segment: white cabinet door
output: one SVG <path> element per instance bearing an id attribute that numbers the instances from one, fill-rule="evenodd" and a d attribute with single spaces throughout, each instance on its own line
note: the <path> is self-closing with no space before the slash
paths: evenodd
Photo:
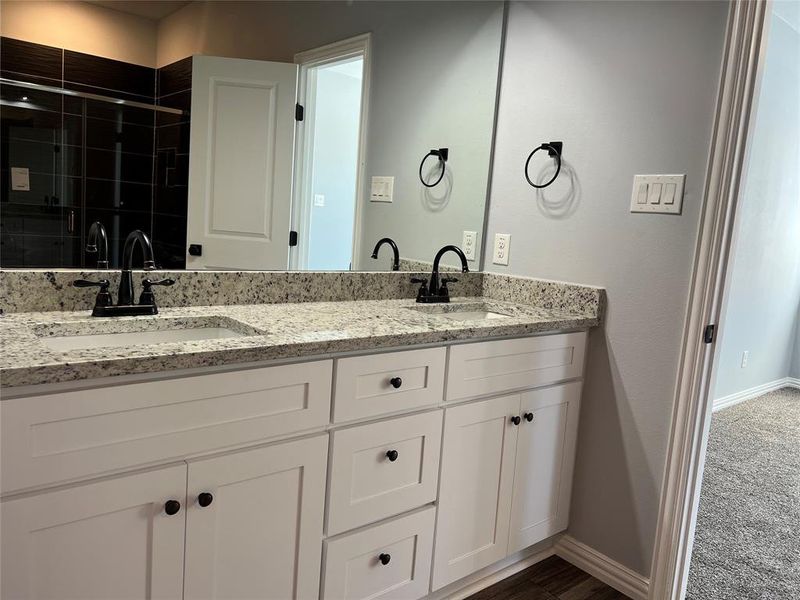
<path id="1" fill-rule="evenodd" d="M 286 269 L 288 265 L 293 148 L 297 76 L 297 64 L 200 56 L 193 57 L 188 216 L 188 244 L 203 245 L 200 257 L 187 254 L 187 268 L 224 269 Z"/>
<path id="2" fill-rule="evenodd" d="M 55 599 L 62 600 L 160 599 L 171 600 L 183 597 L 183 555 L 184 551 L 186 466 L 182 465 L 2 502 L 0 506 L 2 534 L 0 565 L 2 572 L 2 598 L 9 600 Z M 170 515 L 165 513 L 165 503 L 171 500 L 180 503 L 178 511 Z"/>
<path id="3" fill-rule="evenodd" d="M 574 382 L 569 384 L 522 393 L 521 413 L 522 417 L 518 435 L 510 536 L 508 548 L 509 555 L 567 528 L 580 402 L 581 382 Z"/>
<path id="4" fill-rule="evenodd" d="M 268 599 L 283 600 L 318 597 L 320 576 L 328 435 L 312 437 L 189 463 L 187 520 L 185 600 L 208 599 Z"/>
<path id="5" fill-rule="evenodd" d="M 508 541 L 516 442 L 518 427 L 512 423 L 511 417 L 519 415 L 520 396 L 517 394 L 447 409 L 445 413 L 444 440 L 442 458 L 440 493 L 434 562 L 433 589 L 437 589 L 505 557 Z"/>

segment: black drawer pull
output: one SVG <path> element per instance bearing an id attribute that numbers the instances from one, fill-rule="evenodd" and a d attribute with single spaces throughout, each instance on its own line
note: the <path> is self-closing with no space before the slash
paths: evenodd
<path id="1" fill-rule="evenodd" d="M 198 495 L 198 504 L 202 507 L 206 507 L 210 505 L 213 501 L 213 495 L 207 492 L 203 492 Z"/>
<path id="2" fill-rule="evenodd" d="M 399 377 L 394 377 L 390 379 L 390 383 L 395 389 L 399 389 L 402 385 L 402 379 Z"/>
<path id="3" fill-rule="evenodd" d="M 390 554 L 385 553 L 381 553 L 378 558 L 380 562 L 382 565 L 386 565 L 390 562 L 391 558 Z"/>
<path id="4" fill-rule="evenodd" d="M 514 416 L 510 419 L 512 424 L 516 426 L 520 424 L 521 420 L 520 416 L 516 415 L 518 416 Z"/>
<path id="5" fill-rule="evenodd" d="M 386 456 L 390 462 L 392 462 L 396 461 L 399 455 L 398 451 L 396 450 L 390 450 L 386 452 Z"/>
<path id="6" fill-rule="evenodd" d="M 534 418 L 534 414 L 531 412 L 529 412 L 524 414 L 524 417 L 527 422 L 532 422 Z"/>
<path id="7" fill-rule="evenodd" d="M 180 510 L 181 506 L 179 501 L 175 500 L 169 500 L 165 502 L 164 509 L 166 514 L 170 516 L 177 514 Z"/>

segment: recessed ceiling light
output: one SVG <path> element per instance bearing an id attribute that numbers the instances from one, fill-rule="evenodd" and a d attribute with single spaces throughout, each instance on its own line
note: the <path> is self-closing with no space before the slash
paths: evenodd
<path id="1" fill-rule="evenodd" d="M 29 98 L 26 96 L 22 96 L 21 100 L 24 101 L 28 101 Z"/>

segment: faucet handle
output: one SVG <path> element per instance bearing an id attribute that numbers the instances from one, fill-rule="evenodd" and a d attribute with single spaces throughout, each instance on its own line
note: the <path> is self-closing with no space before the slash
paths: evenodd
<path id="1" fill-rule="evenodd" d="M 425 278 L 420 278 L 412 277 L 410 280 L 411 283 L 427 284 L 427 279 Z"/>
<path id="2" fill-rule="evenodd" d="M 155 306 L 155 296 L 152 290 L 152 286 L 171 286 L 175 284 L 175 279 L 167 278 L 160 280 L 153 281 L 146 277 L 142 282 L 142 291 L 139 298 L 139 305 L 150 305 Z"/>
<path id="3" fill-rule="evenodd" d="M 105 279 L 97 281 L 79 279 L 73 281 L 73 286 L 79 288 L 96 287 L 100 288 L 96 296 L 95 303 L 95 307 L 102 306 L 111 306 L 113 302 L 109 289 L 110 284 L 109 280 Z"/>

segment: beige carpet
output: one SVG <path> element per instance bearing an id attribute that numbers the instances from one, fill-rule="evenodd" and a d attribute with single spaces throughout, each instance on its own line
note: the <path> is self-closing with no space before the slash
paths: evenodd
<path id="1" fill-rule="evenodd" d="M 687 600 L 800 599 L 800 390 L 785 388 L 722 410 L 713 414 L 688 587 Z"/>

